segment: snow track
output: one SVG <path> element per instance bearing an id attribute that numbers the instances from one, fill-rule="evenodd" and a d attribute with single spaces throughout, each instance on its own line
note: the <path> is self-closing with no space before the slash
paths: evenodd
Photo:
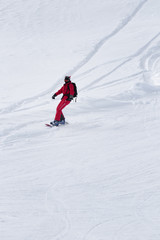
<path id="1" fill-rule="evenodd" d="M 99 51 L 108 40 L 113 37 L 121 31 L 135 16 L 141 9 L 143 6 L 148 0 L 141 1 L 138 5 L 129 16 L 125 17 L 123 21 L 112 31 L 112 33 L 106 36 L 102 39 L 94 46 L 92 51 L 79 63 L 71 70 L 70 69 L 68 73 L 72 75 L 74 74 L 83 67 L 86 63 L 90 61 L 95 54 Z M 62 76 L 57 82 L 57 84 L 55 84 L 47 90 L 35 96 L 28 99 L 25 99 L 19 102 L 1 110 L 2 113 L 7 113 L 13 111 L 14 111 L 20 107 L 25 104 L 25 105 L 38 99 L 39 99 L 47 94 L 51 93 L 62 79 Z M 118 68 L 122 66 L 127 62 L 131 60 L 129 59 L 128 59 L 123 63 L 122 63 L 117 67 L 113 70 L 114 71 Z M 111 72 L 104 76 L 102 78 L 108 76 L 113 72 L 111 71 Z M 85 86 L 86 89 L 89 86 Z M 101 79 L 100 77 L 100 79 L 97 80 L 100 81 Z M 83 91 L 83 90 L 84 89 L 80 90 Z"/>

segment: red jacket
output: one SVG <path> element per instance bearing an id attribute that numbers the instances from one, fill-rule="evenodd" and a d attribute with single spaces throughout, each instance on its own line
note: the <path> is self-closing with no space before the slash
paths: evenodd
<path id="1" fill-rule="evenodd" d="M 70 96 L 68 95 L 72 95 L 73 97 L 74 93 L 74 87 L 72 83 L 70 82 L 66 83 L 61 87 L 63 88 L 60 89 L 55 93 L 56 95 L 63 94 L 63 99 L 66 95 L 66 99 Z"/>

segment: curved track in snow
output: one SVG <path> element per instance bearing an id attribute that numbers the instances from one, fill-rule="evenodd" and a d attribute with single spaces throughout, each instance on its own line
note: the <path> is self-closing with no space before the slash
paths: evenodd
<path id="1" fill-rule="evenodd" d="M 125 17 L 115 29 L 108 35 L 103 38 L 96 44 L 91 52 L 87 54 L 87 55 L 81 62 L 76 65 L 73 69 L 69 70 L 69 72 L 71 75 L 76 73 L 82 67 L 91 60 L 94 55 L 102 48 L 105 43 L 117 34 L 128 24 L 129 24 L 136 15 L 142 8 L 143 6 L 148 0 L 142 0 L 138 5 L 132 12 L 129 16 Z M 30 98 L 24 99 L 5 108 L 0 110 L 0 113 L 9 113 L 14 111 L 23 105 L 25 105 L 31 102 L 35 101 L 52 92 L 55 88 L 61 79 L 59 80 L 58 80 L 56 84 L 55 84 L 51 87 L 45 91 L 37 95 Z M 113 71 L 123 65 L 127 62 L 131 60 L 130 59 L 128 60 L 126 60 L 123 64 L 122 62 L 119 67 L 118 65 Z M 107 75 L 110 74 L 109 72 Z"/>

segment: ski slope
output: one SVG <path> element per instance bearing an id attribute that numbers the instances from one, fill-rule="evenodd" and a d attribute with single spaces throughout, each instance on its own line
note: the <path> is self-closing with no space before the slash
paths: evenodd
<path id="1" fill-rule="evenodd" d="M 1 77 L 0 100 L 0 121 L 1 125 L 0 138 L 0 239 L 7 240 L 126 240 L 160 240 L 160 234 L 160 162 L 160 136 L 160 32 L 159 28 L 160 18 L 159 12 L 160 6 L 160 0 L 121 0 L 117 1 L 105 0 L 98 1 L 72 0 L 33 0 L 1 0 L 0 5 L 0 69 Z M 60 100 L 60 96 L 54 100 L 50 98 L 62 86 L 64 76 L 68 74 L 72 76 L 71 80 L 77 84 L 79 94 L 77 103 L 73 102 L 63 111 L 69 125 L 47 129 L 44 125 L 54 119 L 56 107 Z"/>

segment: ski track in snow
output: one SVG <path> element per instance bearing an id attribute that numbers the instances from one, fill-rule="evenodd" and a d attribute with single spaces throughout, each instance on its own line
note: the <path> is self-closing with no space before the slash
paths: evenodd
<path id="1" fill-rule="evenodd" d="M 92 89 L 97 88 L 97 85 L 95 88 L 94 85 L 98 83 L 98 87 L 104 86 L 105 86 L 105 84 L 101 85 L 99 85 L 100 81 L 109 76 L 117 70 L 123 66 L 139 56 L 145 52 L 143 51 L 147 51 L 146 50 L 154 41 L 155 40 L 160 36 L 160 32 L 157 34 L 148 42 L 142 47 L 134 54 L 128 57 L 126 60 L 119 64 L 115 67 L 109 72 L 100 77 L 86 86 L 84 87 L 86 88 L 80 90 L 82 91 L 86 89 Z M 106 85 L 108 84 L 107 82 Z"/>
<path id="2" fill-rule="evenodd" d="M 112 32 L 112 33 L 108 35 L 98 42 L 95 46 L 93 50 L 89 53 L 85 59 L 76 66 L 73 70 L 69 71 L 72 74 L 76 73 L 79 69 L 80 69 L 91 60 L 92 57 L 95 56 L 95 55 L 109 39 L 113 37 L 121 31 L 126 25 L 130 23 L 130 22 L 136 15 L 141 9 L 143 6 L 148 0 L 143 0 L 145 1 L 140 2 L 140 4 L 135 8 L 130 16 L 124 18 L 124 19 Z M 86 88 L 88 87 L 87 85 Z"/>
<path id="3" fill-rule="evenodd" d="M 141 9 L 143 6 L 148 0 L 144 0 L 143 2 L 142 0 L 129 16 L 125 17 L 123 21 L 112 31 L 113 32 L 102 39 L 95 45 L 93 50 L 86 56 L 84 60 L 77 64 L 73 69 L 69 71 L 69 74 L 73 75 L 74 74 L 82 67 L 91 60 L 91 59 L 102 47 L 106 42 L 120 32 L 136 15 Z M 47 94 L 51 92 L 57 85 L 61 80 L 63 78 L 60 78 L 57 82 L 56 84 L 55 84 L 50 88 L 44 92 L 40 93 L 40 94 L 27 99 L 25 99 L 6 108 L 0 110 L 0 113 L 4 114 L 5 113 L 9 113 L 14 111 L 23 105 L 27 104 L 43 97 Z M 127 62 L 131 60 L 127 60 L 119 66 L 113 71 L 114 71 L 119 67 L 124 65 Z M 106 74 L 108 75 L 112 73 L 113 72 Z M 78 91 L 82 91 L 84 89 L 82 89 Z M 85 87 L 88 88 L 88 86 Z"/>

